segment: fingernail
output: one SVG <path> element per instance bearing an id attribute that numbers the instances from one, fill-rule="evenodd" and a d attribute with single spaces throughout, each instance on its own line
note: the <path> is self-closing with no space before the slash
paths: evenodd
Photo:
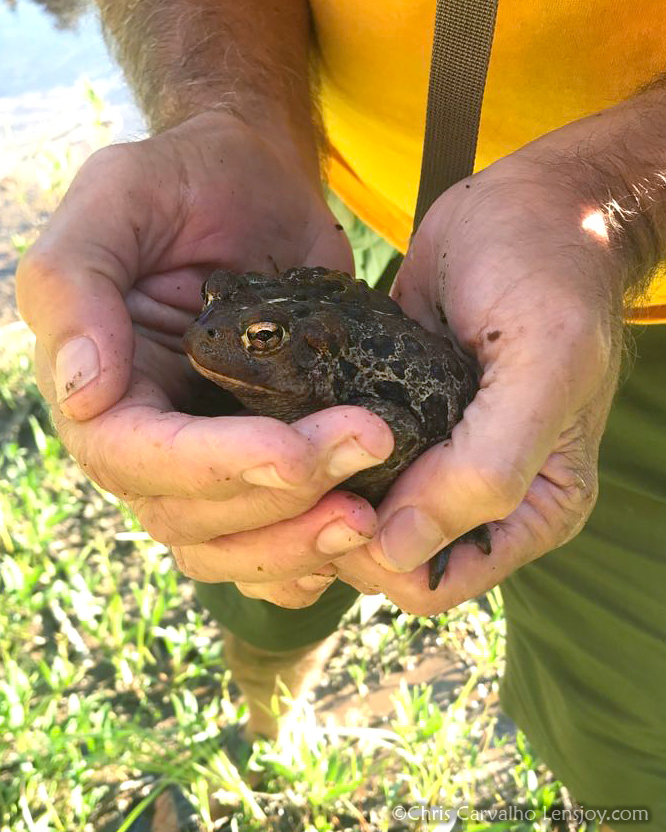
<path id="1" fill-rule="evenodd" d="M 285 489 L 295 487 L 283 479 L 279 474 L 274 464 L 270 463 L 246 470 L 241 473 L 241 477 L 246 483 L 259 486 Z"/>
<path id="2" fill-rule="evenodd" d="M 56 374 L 55 380 L 58 403 L 62 402 L 82 388 L 98 376 L 100 371 L 98 350 L 94 341 L 86 336 L 82 336 L 71 339 L 63 345 L 58 352 L 56 359 Z"/>
<path id="3" fill-rule="evenodd" d="M 326 468 L 328 474 L 334 478 L 347 477 L 360 470 L 382 463 L 384 460 L 369 454 L 359 443 L 356 439 L 352 437 L 344 441 L 334 448 L 328 461 Z"/>
<path id="4" fill-rule="evenodd" d="M 325 554 L 339 554 L 358 547 L 365 544 L 371 539 L 372 535 L 364 535 L 348 526 L 341 518 L 328 524 L 319 532 L 315 543 L 318 550 Z"/>
<path id="5" fill-rule="evenodd" d="M 336 579 L 336 575 L 329 576 L 325 575 L 312 574 L 312 575 L 302 577 L 296 581 L 297 585 L 302 589 L 309 592 L 315 592 L 323 590 L 332 584 Z"/>
<path id="6" fill-rule="evenodd" d="M 414 507 L 408 506 L 400 509 L 390 517 L 382 529 L 379 539 L 382 550 L 387 562 L 393 565 L 397 571 L 410 571 L 423 563 L 446 543 L 440 527 L 429 515 Z"/>

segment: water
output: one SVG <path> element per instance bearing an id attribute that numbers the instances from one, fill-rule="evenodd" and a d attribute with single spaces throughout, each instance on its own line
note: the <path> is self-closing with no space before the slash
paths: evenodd
<path id="1" fill-rule="evenodd" d="M 18 150 L 22 145 L 27 153 L 36 140 L 74 128 L 90 115 L 84 91 L 84 80 L 88 78 L 94 90 L 107 102 L 114 125 L 114 138 L 130 137 L 141 133 L 143 127 L 141 118 L 123 81 L 121 72 L 108 56 L 95 15 L 91 10 L 82 16 L 73 31 L 58 28 L 56 18 L 40 6 L 26 0 L 19 0 L 13 9 L 0 0 L 0 149 L 5 153 Z"/>
<path id="2" fill-rule="evenodd" d="M 61 167 L 71 173 L 100 142 L 137 138 L 145 133 L 142 119 L 123 80 L 122 73 L 108 55 L 95 13 L 90 9 L 82 15 L 73 30 L 59 28 L 57 19 L 42 6 L 28 0 L 16 0 L 11 8 L 5 0 L 0 0 L 0 326 L 16 319 L 13 284 L 20 250 L 44 223 L 54 206 L 48 192 Z M 84 0 L 39 0 L 44 3 L 74 8 Z M 92 106 L 87 92 L 91 89 L 106 105 L 101 113 Z M 105 124 L 104 131 L 99 130 L 99 120 Z"/>

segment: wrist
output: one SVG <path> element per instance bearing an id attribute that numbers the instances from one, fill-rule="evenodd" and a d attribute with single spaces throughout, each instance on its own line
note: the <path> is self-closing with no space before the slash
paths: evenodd
<path id="1" fill-rule="evenodd" d="M 316 148 L 294 136 L 284 122 L 274 121 L 269 127 L 256 120 L 251 120 L 225 106 L 213 106 L 182 119 L 159 134 L 165 137 L 185 138 L 199 142 L 209 137 L 211 141 L 230 140 L 251 152 L 251 148 L 263 147 L 268 148 L 286 166 L 297 170 L 309 180 L 317 194 L 322 194 L 322 185 Z"/>
<path id="2" fill-rule="evenodd" d="M 530 274 L 535 283 L 547 282 L 552 292 L 558 287 L 570 289 L 572 297 L 596 297 L 607 292 L 621 295 L 626 283 L 627 263 L 623 253 L 608 236 L 604 217 L 597 217 L 601 205 L 586 190 L 581 181 L 573 181 L 548 160 L 518 151 L 455 186 L 451 195 L 452 206 L 444 206 L 444 216 L 450 216 L 446 237 L 437 236 L 437 255 L 447 274 L 484 268 L 493 273 L 505 261 L 510 272 Z M 511 274 L 507 272 L 506 280 L 511 283 Z"/>
<path id="3" fill-rule="evenodd" d="M 632 301 L 642 294 L 658 266 L 666 255 L 666 151 L 662 138 L 666 125 L 666 90 L 657 85 L 639 95 L 609 109 L 567 125 L 534 141 L 513 154 L 515 164 L 549 192 L 551 204 L 556 202 L 580 228 L 582 247 L 604 255 L 607 278 L 614 281 L 625 300 Z"/>
<path id="4" fill-rule="evenodd" d="M 644 290 L 662 256 L 666 238 L 661 232 L 661 221 L 650 204 L 647 192 L 637 193 L 622 172 L 612 170 L 610 164 L 601 168 L 593 158 L 586 158 L 575 148 L 561 150 L 547 143 L 544 138 L 500 160 L 469 180 L 470 189 L 459 183 L 458 199 L 467 206 L 456 226 L 478 224 L 474 217 L 484 200 L 493 208 L 482 212 L 492 222 L 492 231 L 462 246 L 456 245 L 466 259 L 472 256 L 477 261 L 486 247 L 497 258 L 498 241 L 510 260 L 530 264 L 534 278 L 542 271 L 554 283 L 548 287 L 549 293 L 556 290 L 555 282 L 583 304 L 596 303 L 602 312 L 619 322 L 625 310 Z"/>
<path id="5" fill-rule="evenodd" d="M 218 0 L 213 4 L 200 0 L 175 0 L 167 4 L 159 0 L 97 0 L 104 28 L 119 61 L 153 132 L 165 132 L 202 113 L 219 112 L 234 116 L 289 149 L 312 171 L 318 167 L 318 135 L 309 78 L 310 23 L 308 0 L 284 0 L 279 4 L 268 4 L 255 0 L 239 4 L 233 0 Z"/>
<path id="6" fill-rule="evenodd" d="M 461 345 L 482 361 L 501 344 L 503 352 L 513 336 L 517 349 L 526 355 L 540 351 L 540 361 L 554 354 L 554 342 L 561 348 L 563 338 L 575 351 L 582 342 L 588 344 L 586 359 L 593 357 L 599 366 L 615 362 L 613 356 L 621 343 L 622 293 L 618 288 L 624 271 L 612 249 L 581 229 L 581 205 L 579 200 L 530 160 L 512 155 L 448 190 L 419 228 L 416 261 L 422 256 L 440 268 L 416 267 L 413 273 L 423 275 L 422 294 L 427 290 L 430 308 L 443 310 Z"/>
<path id="7" fill-rule="evenodd" d="M 277 105 L 260 108 L 251 107 L 243 108 L 222 100 L 200 101 L 193 97 L 185 106 L 171 107 L 167 102 L 154 123 L 154 133 L 160 133 L 184 127 L 188 130 L 195 125 L 211 131 L 242 128 L 250 131 L 265 143 L 273 148 L 281 158 L 292 162 L 320 183 L 319 154 L 319 137 L 307 113 L 300 123 L 295 123 L 290 114 Z"/>

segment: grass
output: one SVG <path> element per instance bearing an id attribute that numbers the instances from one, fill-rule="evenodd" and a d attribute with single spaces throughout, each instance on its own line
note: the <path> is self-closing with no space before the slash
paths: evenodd
<path id="1" fill-rule="evenodd" d="M 342 727 L 326 724 L 325 711 L 309 707 L 285 744 L 257 743 L 249 756 L 240 753 L 236 729 L 245 714 L 225 665 L 218 631 L 193 599 L 190 583 L 178 575 L 165 548 L 148 539 L 114 497 L 95 488 L 80 473 L 52 433 L 25 354 L 3 354 L 0 375 L 0 660 L 0 832 L 127 829 L 131 817 L 146 811 L 159 792 L 175 783 L 198 811 L 205 830 L 402 830 L 431 827 L 400 819 L 400 806 L 436 805 L 482 809 L 509 803 L 534 809 L 534 822 L 464 822 L 460 828 L 471 830 L 551 830 L 547 812 L 567 795 L 532 753 L 527 742 L 498 712 L 497 691 L 503 665 L 504 625 L 500 595 L 497 591 L 430 620 L 409 616 L 374 598 L 365 598 L 344 619 L 341 645 L 316 691 L 317 699 L 364 701 L 389 689 L 375 715 Z M 451 683 L 442 686 L 440 674 L 422 682 L 418 674 L 425 662 L 440 663 Z M 223 814 L 216 826 L 208 812 L 209 797 L 215 792 Z"/>
<path id="2" fill-rule="evenodd" d="M 327 196 L 330 207 L 343 227 L 353 249 L 354 255 L 356 276 L 363 279 L 372 286 L 376 284 L 394 253 L 395 249 L 359 220 L 350 210 L 332 191 L 328 191 Z"/>

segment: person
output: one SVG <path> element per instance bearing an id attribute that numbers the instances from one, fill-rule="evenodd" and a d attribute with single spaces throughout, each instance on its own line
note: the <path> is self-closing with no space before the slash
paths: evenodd
<path id="1" fill-rule="evenodd" d="M 36 367 L 60 436 L 90 477 L 128 502 L 152 536 L 172 547 L 179 569 L 198 581 L 199 597 L 229 632 L 227 650 L 249 697 L 259 702 L 278 672 L 298 680 L 357 592 L 383 592 L 404 611 L 435 614 L 502 582 L 509 632 L 503 704 L 579 801 L 600 807 L 648 807 L 650 823 L 612 817 L 613 829 L 659 829 L 666 814 L 666 736 L 663 717 L 666 647 L 664 604 L 666 510 L 663 359 L 666 339 L 666 290 L 658 269 L 665 252 L 666 95 L 663 3 L 647 0 L 640 9 L 608 0 L 500 4 L 481 122 L 476 174 L 441 194 L 407 245 L 418 179 L 434 1 L 367 3 L 291 0 L 276 4 L 222 0 L 99 0 L 102 20 L 151 127 L 151 139 L 103 149 L 86 162 L 41 237 L 21 262 L 16 283 L 21 313 L 37 335 Z M 200 305 L 200 284 L 213 266 L 270 272 L 300 264 L 352 270 L 351 250 L 323 197 L 320 166 L 323 155 L 330 184 L 356 213 L 407 254 L 391 292 L 408 314 L 436 331 L 442 308 L 459 340 L 482 367 L 481 388 L 450 440 L 427 451 L 401 476 L 377 510 L 334 489 L 352 473 L 387 458 L 393 442 L 387 425 L 362 408 L 336 407 L 288 425 L 267 418 L 190 415 L 197 389 L 182 354 L 180 335 Z M 427 590 L 427 560 L 440 546 L 481 523 L 490 523 L 493 553 L 487 558 L 468 546 L 458 546 L 438 591 Z M 617 396 L 598 452 L 621 369 L 624 305 L 631 306 L 637 356 Z M 320 119 L 309 75 L 313 50 L 321 101 Z M 581 535 L 597 496 L 600 469 L 601 498 Z"/>

